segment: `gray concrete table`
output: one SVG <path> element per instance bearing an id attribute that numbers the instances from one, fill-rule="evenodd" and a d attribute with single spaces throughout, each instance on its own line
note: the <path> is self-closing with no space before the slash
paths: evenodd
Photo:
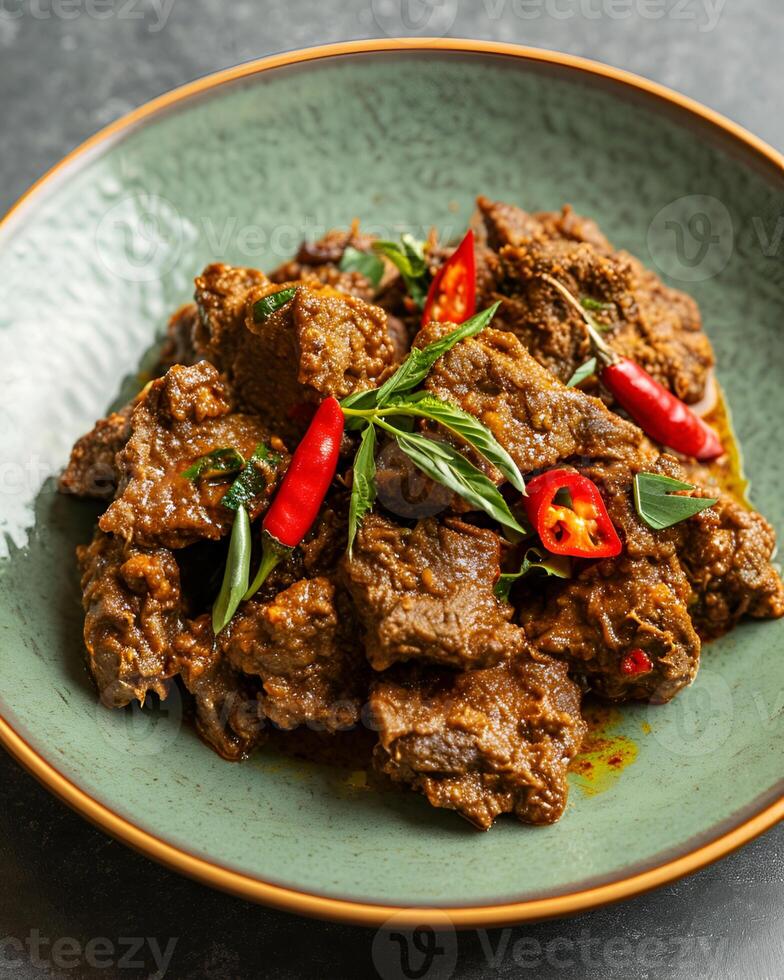
<path id="1" fill-rule="evenodd" d="M 94 130 L 161 92 L 204 73 L 276 51 L 330 41 L 388 35 L 445 34 L 503 40 L 554 48 L 599 59 L 661 81 L 718 109 L 779 148 L 784 149 L 784 114 L 777 100 L 783 75 L 784 7 L 779 0 L 430 0 L 279 0 L 275 2 L 188 0 L 0 0 L 0 212 L 4 212 L 35 178 Z M 0 752 L 0 974 L 22 978 L 42 976 L 151 976 L 162 961 L 170 977 L 404 977 L 403 965 L 366 930 L 314 922 L 248 905 L 173 875 L 104 836 L 53 799 L 9 758 Z M 784 828 L 779 827 L 711 868 L 636 900 L 570 919 L 503 930 L 461 934 L 447 953 L 435 957 L 427 977 L 555 977 L 566 973 L 593 978 L 778 978 L 784 969 Z"/>

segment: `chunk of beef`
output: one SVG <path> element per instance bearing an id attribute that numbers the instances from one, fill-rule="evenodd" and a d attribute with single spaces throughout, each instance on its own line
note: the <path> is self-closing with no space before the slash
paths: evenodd
<path id="1" fill-rule="evenodd" d="M 702 638 L 709 639 L 730 630 L 741 617 L 778 618 L 784 615 L 784 586 L 778 572 L 771 563 L 776 546 L 775 532 L 763 516 L 744 507 L 725 493 L 714 506 L 698 514 L 684 525 L 684 536 L 679 555 L 697 600 L 689 612 Z"/>
<path id="2" fill-rule="evenodd" d="M 269 281 L 262 272 L 254 269 L 215 263 L 208 266 L 195 281 L 195 299 L 200 319 L 194 332 L 194 345 L 199 354 L 209 360 L 230 377 L 233 364 L 241 360 L 245 334 L 244 330 L 246 299 L 250 288 L 266 285 Z"/>
<path id="3" fill-rule="evenodd" d="M 91 544 L 77 549 L 85 613 L 84 636 L 89 666 L 104 704 L 110 707 L 123 707 L 135 699 L 143 703 L 148 692 L 153 691 L 162 699 L 166 698 L 173 670 L 171 658 L 172 641 L 180 627 L 181 596 L 178 566 L 171 553 L 163 548 L 144 550 L 98 531 Z"/>
<path id="4" fill-rule="evenodd" d="M 329 287 L 299 281 L 294 299 L 258 323 L 254 317 L 254 305 L 265 296 L 280 290 L 278 285 L 266 283 L 245 290 L 244 318 L 237 318 L 238 291 L 230 293 L 229 309 L 220 317 L 215 292 L 208 293 L 212 303 L 209 319 L 202 314 L 202 324 L 209 338 L 206 345 L 215 364 L 226 374 L 241 409 L 259 413 L 284 438 L 300 436 L 309 421 L 308 409 L 329 395 L 341 398 L 357 390 L 374 387 L 396 361 L 396 352 L 387 330 L 385 312 L 358 299 Z M 201 295 L 213 277 L 209 268 L 197 281 L 197 301 L 202 309 Z M 225 267 L 219 267 L 222 278 L 228 275 Z M 211 324 L 217 320 L 218 328 L 211 333 Z"/>
<path id="5" fill-rule="evenodd" d="M 776 546 L 775 533 L 764 517 L 745 507 L 730 494 L 722 492 L 707 470 L 699 466 L 686 469 L 671 457 L 663 455 L 654 462 L 643 460 L 631 471 L 643 470 L 696 484 L 690 496 L 718 498 L 717 503 L 688 519 L 664 531 L 652 531 L 640 521 L 634 508 L 629 474 L 620 472 L 612 476 L 607 466 L 583 467 L 583 471 L 603 488 L 614 523 L 624 529 L 627 552 L 635 557 L 648 556 L 652 561 L 667 560 L 675 554 L 691 589 L 688 605 L 689 613 L 697 633 L 707 640 L 731 629 L 741 617 L 778 618 L 784 615 L 784 586 L 772 560 Z"/>
<path id="6" fill-rule="evenodd" d="M 199 328 L 199 315 L 197 306 L 193 303 L 189 303 L 180 308 L 173 314 L 168 323 L 166 337 L 160 352 L 156 373 L 162 375 L 171 367 L 177 364 L 188 366 L 195 364 L 201 357 L 196 348 L 196 338 Z"/>
<path id="7" fill-rule="evenodd" d="M 411 672 L 397 680 L 381 679 L 371 693 L 371 713 L 380 736 L 375 758 L 378 767 L 394 779 L 422 792 L 433 806 L 453 809 L 481 829 L 488 829 L 499 814 L 511 811 L 522 823 L 547 824 L 558 820 L 564 809 L 568 793 L 567 772 L 571 760 L 578 752 L 587 729 L 580 715 L 580 691 L 568 678 L 565 665 L 545 657 L 530 658 L 525 654 L 495 668 L 454 673 L 437 670 Z"/>
<path id="8" fill-rule="evenodd" d="M 605 254 L 588 243 L 557 239 L 553 240 L 536 240 L 521 246 L 504 246 L 499 255 L 504 278 L 500 288 L 505 296 L 495 326 L 511 330 L 536 359 L 564 383 L 591 355 L 590 342 L 581 316 L 564 302 L 551 285 L 542 278 L 542 273 L 554 277 L 579 297 L 588 296 L 609 305 L 609 310 L 601 314 L 603 326 L 614 322 L 615 312 L 628 296 L 631 280 L 629 264 L 612 254 Z M 607 332 L 607 339 L 612 345 L 612 334 Z"/>
<path id="9" fill-rule="evenodd" d="M 676 557 L 660 563 L 649 559 L 631 560 L 625 556 L 616 560 L 591 563 L 552 598 L 538 615 L 524 615 L 524 624 L 531 643 L 538 650 L 566 661 L 573 676 L 586 686 L 610 701 L 645 700 L 664 703 L 693 681 L 699 665 L 700 643 L 689 614 L 690 586 Z M 621 668 L 622 658 L 633 649 L 643 649 L 654 667 L 649 673 L 627 674 Z"/>
<path id="10" fill-rule="evenodd" d="M 327 395 L 342 398 L 355 391 L 375 387 L 386 371 L 395 361 L 394 349 L 386 329 L 386 317 L 382 310 L 352 296 L 344 295 L 327 287 L 316 289 L 301 284 L 291 302 L 259 323 L 254 321 L 253 308 L 255 302 L 272 292 L 271 288 L 252 291 L 249 296 L 246 322 L 247 350 L 253 372 L 245 371 L 239 384 L 240 394 L 254 410 L 275 421 L 283 430 L 304 428 L 298 417 L 303 404 L 316 404 Z"/>
<path id="11" fill-rule="evenodd" d="M 302 243 L 294 259 L 283 264 L 270 274 L 271 282 L 285 283 L 297 280 L 311 281 L 332 287 L 337 290 L 360 298 L 367 302 L 372 302 L 376 290 L 372 282 L 362 273 L 355 271 L 343 271 L 340 267 L 341 260 L 347 247 L 352 247 L 360 251 L 369 251 L 375 238 L 360 231 L 358 222 L 354 222 L 349 230 L 332 229 L 316 241 L 306 241 Z"/>
<path id="12" fill-rule="evenodd" d="M 477 250 L 480 308 L 502 298 L 502 307 L 496 319 L 496 325 L 513 331 L 539 361 L 565 382 L 590 353 L 582 320 L 539 278 L 543 272 L 555 277 L 581 298 L 587 297 L 605 304 L 606 310 L 595 315 L 606 329 L 606 338 L 611 347 L 638 363 L 681 398 L 691 403 L 701 399 L 714 358 L 710 343 L 702 331 L 699 311 L 692 297 L 664 285 L 658 277 L 627 252 L 615 251 L 593 222 L 577 215 L 568 207 L 559 212 L 529 214 L 516 207 L 479 198 L 479 213 L 473 224 L 479 231 Z"/>
<path id="13" fill-rule="evenodd" d="M 535 216 L 514 205 L 493 201 L 481 194 L 477 199 L 477 212 L 472 220 L 476 239 L 495 252 L 499 252 L 506 245 L 520 245 L 533 239 L 542 238 L 544 233 L 541 225 Z"/>
<path id="14" fill-rule="evenodd" d="M 245 758 L 265 737 L 265 722 L 258 695 L 258 685 L 233 667 L 213 635 L 210 616 L 205 614 L 187 623 L 174 642 L 173 650 L 176 667 L 186 688 L 194 697 L 196 728 L 203 740 L 225 759 L 233 761 Z"/>
<path id="15" fill-rule="evenodd" d="M 101 499 L 110 499 L 114 496 L 119 478 L 115 456 L 125 445 L 131 433 L 130 419 L 133 408 L 131 404 L 98 421 L 90 432 L 80 438 L 73 447 L 67 467 L 59 478 L 58 487 L 60 492 Z"/>
<path id="16" fill-rule="evenodd" d="M 425 387 L 440 398 L 455 402 L 483 422 L 507 450 L 524 474 L 578 456 L 611 460 L 635 459 L 643 452 L 644 436 L 635 426 L 609 411 L 603 403 L 577 389 L 567 389 L 528 353 L 516 336 L 508 332 L 487 329 L 480 334 L 459 344 L 437 361 L 426 380 Z M 451 325 L 432 323 L 417 335 L 414 345 L 422 347 L 450 331 Z"/>
<path id="17" fill-rule="evenodd" d="M 584 216 L 577 214 L 568 203 L 560 211 L 550 212 L 535 212 L 533 216 L 540 225 L 544 238 L 554 240 L 560 239 L 570 241 L 585 242 L 594 246 L 599 250 L 605 252 L 612 252 L 612 246 L 595 221 Z M 521 244 L 521 241 L 514 242 L 510 241 L 505 244 Z"/>
<path id="18" fill-rule="evenodd" d="M 452 491 L 428 477 L 400 448 L 395 440 L 382 437 L 376 457 L 376 485 L 378 502 L 393 515 L 407 519 L 418 519 L 436 515 L 451 506 L 453 510 L 459 511 L 465 502 Z"/>
<path id="19" fill-rule="evenodd" d="M 622 304 L 620 322 L 609 335 L 610 345 L 618 352 L 639 364 L 677 396 L 688 403 L 695 403 L 705 395 L 707 381 L 715 362 L 712 346 L 702 329 L 700 312 L 695 300 L 687 294 L 667 286 L 650 270 L 629 253 L 620 253 L 630 265 L 632 278 L 630 298 Z"/>
<path id="20" fill-rule="evenodd" d="M 493 589 L 500 573 L 500 538 L 494 533 L 451 518 L 441 522 L 431 518 L 420 522 L 413 529 L 397 525 L 378 514 L 366 516 L 354 542 L 353 555 L 344 557 L 341 572 L 356 606 L 364 634 L 367 657 L 375 670 L 384 670 L 395 662 L 417 659 L 464 669 L 491 666 L 520 652 L 525 642 L 522 631 L 510 623 L 511 609 L 495 597 Z"/>
<path id="21" fill-rule="evenodd" d="M 318 239 L 313 241 L 303 241 L 294 259 L 281 268 L 296 268 L 307 273 L 326 265 L 338 267 L 347 247 L 352 247 L 356 250 L 366 252 L 370 250 L 377 237 L 360 231 L 359 221 L 354 220 L 349 229 L 331 229 Z M 270 275 L 277 281 L 283 282 L 292 279 L 299 279 L 299 275 L 288 275 L 284 278 L 277 270 Z"/>
<path id="22" fill-rule="evenodd" d="M 633 505 L 632 486 L 633 474 L 640 469 L 675 477 L 680 468 L 670 456 L 646 461 L 611 463 L 591 460 L 577 468 L 599 487 L 611 518 L 625 545 L 618 559 L 576 563 L 572 580 L 527 596 L 521 604 L 521 620 L 534 648 L 568 662 L 573 675 L 594 691 L 611 701 L 642 700 L 665 702 L 694 680 L 699 666 L 701 644 L 690 617 L 693 593 L 678 556 L 685 524 L 655 532 L 641 521 Z M 647 673 L 629 674 L 622 669 L 624 658 L 633 649 L 643 649 L 654 668 Z"/>
<path id="23" fill-rule="evenodd" d="M 227 483 L 187 479 L 182 474 L 196 459 L 218 448 L 234 447 L 247 459 L 258 444 L 269 439 L 269 434 L 257 417 L 230 412 L 229 395 L 216 370 L 208 361 L 189 367 L 175 366 L 161 379 L 154 382 L 134 410 L 131 422 L 132 435 L 117 458 L 121 476 L 117 497 L 99 521 L 102 529 L 144 546 L 162 545 L 178 549 L 201 539 L 218 539 L 230 530 L 234 513 L 221 505 L 221 500 L 227 488 Z M 269 465 L 258 462 L 267 484 L 266 495 L 258 500 L 256 513 L 260 512 L 274 489 L 277 470 Z"/>
<path id="24" fill-rule="evenodd" d="M 262 705 L 267 716 L 277 727 L 289 729 L 303 724 L 331 732 L 352 727 L 358 722 L 367 691 L 368 671 L 359 642 L 350 604 L 328 577 L 300 580 L 267 603 L 248 602 L 236 616 L 222 641 L 231 665 L 245 673 L 261 677 L 263 684 Z"/>
<path id="25" fill-rule="evenodd" d="M 478 296 L 485 298 L 479 304 L 485 305 L 493 293 L 514 294 L 514 282 L 504 289 L 506 272 L 499 253 L 507 246 L 517 247 L 534 242 L 540 243 L 550 241 L 590 243 L 606 254 L 612 251 L 610 244 L 593 221 L 578 215 L 567 205 L 559 212 L 527 213 L 517 206 L 480 196 L 477 200 L 477 209 L 471 220 L 476 246 Z M 499 324 L 505 319 L 503 310 Z"/>

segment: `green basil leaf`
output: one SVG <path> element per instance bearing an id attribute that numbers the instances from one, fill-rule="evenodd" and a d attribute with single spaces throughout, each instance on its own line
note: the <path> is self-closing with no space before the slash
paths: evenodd
<path id="1" fill-rule="evenodd" d="M 483 511 L 503 526 L 519 533 L 526 533 L 514 517 L 495 484 L 448 443 L 435 441 L 416 433 L 405 433 L 384 424 L 385 428 L 391 430 L 400 448 L 428 477 L 450 489 L 477 508 Z"/>
<path id="2" fill-rule="evenodd" d="M 376 498 L 376 466 L 375 462 L 376 432 L 373 425 L 367 425 L 362 434 L 360 445 L 355 457 L 353 467 L 353 479 L 349 510 L 348 541 L 347 552 L 351 557 L 355 536 L 363 518 L 372 508 Z"/>
<path id="3" fill-rule="evenodd" d="M 268 295 L 259 300 L 254 304 L 253 313 L 255 322 L 260 322 L 282 307 L 292 299 L 296 293 L 297 287 L 293 286 Z"/>
<path id="4" fill-rule="evenodd" d="M 494 590 L 497 597 L 505 601 L 509 601 L 509 594 L 514 583 L 522 577 L 535 570 L 543 571 L 547 577 L 569 578 L 571 574 L 571 562 L 569 557 L 564 555 L 554 555 L 535 547 L 531 547 L 526 551 L 519 571 L 515 573 L 503 573 L 496 584 Z"/>
<path id="5" fill-rule="evenodd" d="M 373 286 L 377 288 L 383 276 L 384 270 L 383 261 L 374 253 L 362 252 L 351 246 L 347 246 L 339 264 L 340 269 L 347 272 L 356 271 L 366 276 Z"/>
<path id="6" fill-rule="evenodd" d="M 412 390 L 423 381 L 436 361 L 461 341 L 479 333 L 488 326 L 500 305 L 500 300 L 487 309 L 473 316 L 456 329 L 423 348 L 412 348 L 406 358 L 397 370 L 376 392 L 375 406 L 382 407 L 395 395 Z"/>
<path id="7" fill-rule="evenodd" d="M 429 285 L 429 278 L 424 253 L 424 243 L 415 239 L 409 234 L 403 234 L 400 244 L 392 241 L 382 240 L 373 243 L 373 249 L 377 252 L 386 256 L 396 267 L 401 274 L 408 293 L 420 309 L 424 307 Z"/>
<path id="8" fill-rule="evenodd" d="M 566 387 L 570 388 L 578 385 L 596 372 L 597 361 L 597 357 L 592 357 L 576 369 L 573 375 L 566 383 Z"/>
<path id="9" fill-rule="evenodd" d="M 636 510 L 642 521 L 655 530 L 664 529 L 689 518 L 716 503 L 718 498 L 687 497 L 676 495 L 675 491 L 695 489 L 693 485 L 659 474 L 637 473 L 634 480 L 634 498 Z"/>
<path id="10" fill-rule="evenodd" d="M 587 296 L 580 299 L 580 303 L 585 310 L 600 312 L 612 309 L 614 304 L 610 302 L 604 302 Z"/>
<path id="11" fill-rule="evenodd" d="M 514 461 L 488 428 L 472 415 L 454 404 L 440 399 L 428 392 L 416 392 L 411 394 L 401 396 L 386 404 L 386 410 L 399 410 L 401 415 L 411 415 L 435 421 L 470 445 L 505 476 L 520 493 L 525 493 L 525 486 L 523 477 Z"/>
<path id="12" fill-rule="evenodd" d="M 250 521 L 247 512 L 243 506 L 239 505 L 234 519 L 222 585 L 212 611 L 212 625 L 215 636 L 230 622 L 248 587 L 251 552 L 251 538 Z"/>
<path id="13" fill-rule="evenodd" d="M 192 481 L 221 477 L 225 477 L 240 470 L 246 461 L 240 452 L 232 447 L 221 447 L 199 458 L 181 474 L 185 478 Z"/>
<path id="14" fill-rule="evenodd" d="M 240 506 L 250 508 L 256 499 L 264 494 L 268 486 L 268 480 L 261 463 L 270 468 L 277 468 L 282 460 L 281 455 L 269 449 L 264 443 L 259 443 L 233 483 L 221 500 L 223 506 L 232 510 L 237 510 Z"/>

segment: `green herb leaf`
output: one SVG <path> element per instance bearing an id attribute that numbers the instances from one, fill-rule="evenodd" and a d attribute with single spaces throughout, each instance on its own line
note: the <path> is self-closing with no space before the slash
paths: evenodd
<path id="1" fill-rule="evenodd" d="M 597 357 L 592 357 L 576 369 L 573 375 L 566 383 L 566 387 L 574 387 L 578 385 L 596 372 L 597 361 Z"/>
<path id="2" fill-rule="evenodd" d="M 297 287 L 293 286 L 268 295 L 264 297 L 255 303 L 253 309 L 254 321 L 258 323 L 262 321 L 290 301 L 296 293 Z"/>
<path id="3" fill-rule="evenodd" d="M 231 486 L 221 500 L 223 506 L 232 510 L 237 510 L 240 506 L 252 509 L 253 503 L 266 492 L 268 480 L 264 470 L 264 466 L 275 469 L 279 465 L 282 459 L 281 455 L 267 448 L 264 443 L 259 443 Z"/>
<path id="4" fill-rule="evenodd" d="M 585 310 L 600 312 L 612 309 L 614 304 L 610 302 L 604 302 L 587 296 L 580 299 L 580 303 Z"/>
<path id="5" fill-rule="evenodd" d="M 379 389 L 367 389 L 362 391 L 355 392 L 345 397 L 340 403 L 343 411 L 350 410 L 372 412 L 376 407 Z M 367 423 L 367 419 L 360 417 L 345 414 L 345 430 L 354 431 L 362 429 Z"/>
<path id="6" fill-rule="evenodd" d="M 424 243 L 415 239 L 409 233 L 401 236 L 401 243 L 385 240 L 374 242 L 373 247 L 375 251 L 386 256 L 397 268 L 401 274 L 408 293 L 420 309 L 424 307 L 429 285 L 427 267 L 424 255 Z"/>
<path id="7" fill-rule="evenodd" d="M 200 457 L 180 475 L 191 481 L 225 477 L 241 469 L 245 461 L 241 453 L 233 447 L 222 447 Z"/>
<path id="8" fill-rule="evenodd" d="M 363 518 L 372 508 L 376 498 L 376 466 L 375 462 L 376 432 L 373 425 L 367 425 L 362 434 L 360 446 L 355 457 L 353 467 L 353 479 L 349 510 L 348 541 L 347 552 L 351 557 L 355 536 Z"/>
<path id="9" fill-rule="evenodd" d="M 239 504 L 233 524 L 223 580 L 220 591 L 212 610 L 212 620 L 213 632 L 217 635 L 230 621 L 239 605 L 248 587 L 251 550 L 251 537 L 250 522 L 247 511 Z"/>
<path id="10" fill-rule="evenodd" d="M 658 530 L 666 528 L 689 518 L 716 503 L 718 498 L 689 497 L 678 495 L 674 491 L 690 490 L 695 489 L 693 485 L 659 474 L 639 473 L 634 478 L 634 499 L 637 512 L 643 522 L 653 529 Z"/>
<path id="11" fill-rule="evenodd" d="M 531 547 L 526 551 L 519 571 L 515 573 L 505 573 L 501 575 L 494 589 L 496 597 L 508 602 L 511 589 L 515 582 L 532 571 L 537 570 L 543 571 L 547 577 L 569 578 L 571 574 L 571 562 L 568 556 L 551 554 L 535 547 Z"/>
<path id="12" fill-rule="evenodd" d="M 448 443 L 436 441 L 416 433 L 405 433 L 395 429 L 386 423 L 380 422 L 381 426 L 393 434 L 401 450 L 430 478 L 452 490 L 478 509 L 482 510 L 503 526 L 524 535 L 524 530 L 512 514 L 495 484 Z"/>
<path id="13" fill-rule="evenodd" d="M 525 486 L 523 477 L 514 461 L 488 428 L 472 415 L 454 404 L 438 398 L 428 392 L 417 392 L 401 396 L 387 403 L 384 410 L 428 419 L 438 423 L 471 446 L 502 473 L 516 489 L 525 494 Z"/>
<path id="14" fill-rule="evenodd" d="M 377 288 L 383 276 L 384 270 L 383 261 L 375 254 L 360 251 L 352 246 L 347 246 L 344 252 L 339 265 L 340 269 L 347 272 L 356 271 L 366 276 L 373 286 Z"/>

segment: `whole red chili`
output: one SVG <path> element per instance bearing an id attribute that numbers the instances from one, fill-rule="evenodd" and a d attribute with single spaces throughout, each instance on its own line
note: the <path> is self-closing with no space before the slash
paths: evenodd
<path id="1" fill-rule="evenodd" d="M 590 479 L 568 469 L 555 469 L 546 472 L 527 482 L 527 495 L 523 501 L 529 520 L 536 530 L 545 548 L 552 553 L 584 558 L 616 557 L 622 551 L 622 543 L 611 521 L 598 488 Z M 558 500 L 559 495 L 566 496 L 566 500 Z"/>
<path id="2" fill-rule="evenodd" d="M 473 231 L 469 230 L 460 244 L 451 256 L 436 274 L 429 289 L 422 317 L 422 327 L 433 321 L 460 324 L 474 315 L 476 308 L 476 286 L 474 240 Z"/>
<path id="3" fill-rule="evenodd" d="M 653 664 L 648 655 L 640 648 L 634 648 L 622 657 L 620 664 L 620 671 L 625 674 L 632 675 L 651 672 L 653 669 Z"/>
<path id="4" fill-rule="evenodd" d="M 258 590 L 275 566 L 295 547 L 299 544 L 314 522 L 336 470 L 345 417 L 338 401 L 331 396 L 320 404 L 303 438 L 297 447 L 278 491 L 262 523 L 262 559 L 256 577 L 243 598 L 248 599 Z"/>
<path id="5" fill-rule="evenodd" d="M 571 293 L 559 281 L 543 273 L 543 278 L 556 288 L 569 303 L 578 310 L 586 324 L 595 354 L 602 364 L 600 378 L 620 405 L 646 433 L 658 442 L 679 452 L 703 461 L 717 458 L 725 451 L 715 431 L 709 426 L 684 403 L 657 381 L 638 364 L 613 352 L 598 333 L 590 317 Z"/>

